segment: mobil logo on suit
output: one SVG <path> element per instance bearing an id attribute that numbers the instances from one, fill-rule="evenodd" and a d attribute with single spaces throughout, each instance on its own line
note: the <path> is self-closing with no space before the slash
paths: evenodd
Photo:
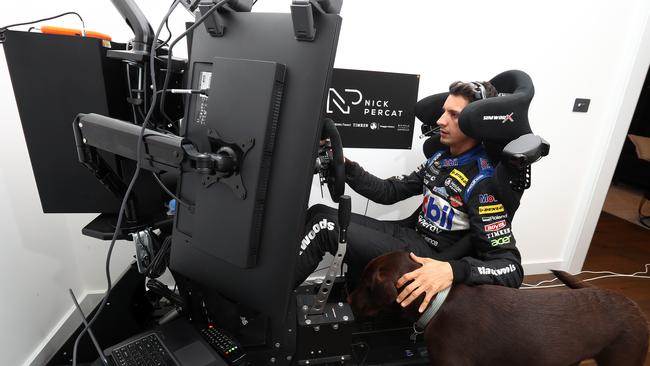
<path id="1" fill-rule="evenodd" d="M 427 188 L 423 202 L 422 207 L 424 215 L 429 222 L 439 228 L 448 231 L 464 230 L 469 229 L 469 218 L 468 214 L 453 207 L 448 201 L 436 194 L 432 194 Z"/>

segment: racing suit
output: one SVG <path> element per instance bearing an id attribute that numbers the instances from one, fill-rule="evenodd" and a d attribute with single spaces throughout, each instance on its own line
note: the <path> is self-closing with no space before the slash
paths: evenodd
<path id="1" fill-rule="evenodd" d="M 449 262 L 453 272 L 453 283 L 478 284 L 494 284 L 519 288 L 523 278 L 520 254 L 516 247 L 509 216 L 499 199 L 493 178 L 494 170 L 481 144 L 458 156 L 451 156 L 448 149 L 436 152 L 423 164 L 410 174 L 383 179 L 378 178 L 367 172 L 356 163 L 346 160 L 346 181 L 353 190 L 376 203 L 392 204 L 413 196 L 423 194 L 422 204 L 417 214 L 417 222 L 414 226 L 406 227 L 397 222 L 375 220 L 361 215 L 353 214 L 348 230 L 347 251 L 344 260 L 347 264 L 350 277 L 357 278 L 367 263 L 374 258 L 387 252 L 399 250 L 410 251 L 421 257 L 428 257 Z M 315 269 L 325 252 L 335 253 L 338 245 L 337 211 L 324 205 L 316 205 L 309 209 L 305 235 L 300 245 L 296 276 L 299 284 Z"/>

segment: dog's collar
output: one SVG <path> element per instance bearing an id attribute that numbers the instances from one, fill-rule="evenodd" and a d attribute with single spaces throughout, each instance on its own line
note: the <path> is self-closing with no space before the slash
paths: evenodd
<path id="1" fill-rule="evenodd" d="M 450 291 L 451 286 L 437 293 L 434 300 L 428 307 L 422 315 L 413 325 L 414 335 L 421 334 L 423 333 L 425 328 L 439 310 L 442 305 L 446 299 Z"/>

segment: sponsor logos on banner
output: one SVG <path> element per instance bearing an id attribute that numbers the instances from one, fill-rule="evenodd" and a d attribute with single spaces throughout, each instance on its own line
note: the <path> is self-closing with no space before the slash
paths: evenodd
<path id="1" fill-rule="evenodd" d="M 495 205 L 483 206 L 479 206 L 479 215 L 493 214 L 495 213 L 504 212 L 504 208 L 502 204 L 497 204 Z"/>
<path id="2" fill-rule="evenodd" d="M 480 194 L 479 197 L 479 202 L 482 204 L 489 203 L 498 202 L 498 201 L 493 195 L 485 194 Z"/>
<path id="3" fill-rule="evenodd" d="M 467 214 L 463 212 L 455 210 L 446 200 L 436 195 L 425 195 L 423 202 L 423 212 L 425 217 L 429 222 L 442 229 L 447 231 L 454 230 L 464 230 L 469 229 L 469 218 Z"/>
<path id="4" fill-rule="evenodd" d="M 459 207 L 463 205 L 463 204 L 462 200 L 460 196 L 456 195 L 457 196 L 453 196 L 449 197 L 449 200 L 452 206 L 455 207 Z"/>
<path id="5" fill-rule="evenodd" d="M 453 169 L 450 173 L 449 175 L 457 180 L 463 187 L 467 185 L 468 181 L 468 179 L 463 173 L 456 169 Z"/>
<path id="6" fill-rule="evenodd" d="M 505 228 L 507 229 L 503 229 L 496 231 L 487 233 L 486 236 L 489 239 L 499 237 L 511 233 L 511 229 L 509 228 Z"/>
<path id="7" fill-rule="evenodd" d="M 491 240 L 491 246 L 493 247 L 508 244 L 511 242 L 512 235 L 507 235 L 509 236 L 506 236 L 498 238 Z"/>
<path id="8" fill-rule="evenodd" d="M 499 276 L 515 272 L 517 270 L 514 264 L 509 264 L 507 267 L 497 268 L 496 269 L 483 267 L 477 267 L 478 272 L 482 275 L 488 275 Z"/>
<path id="9" fill-rule="evenodd" d="M 446 186 L 453 190 L 453 191 L 457 193 L 461 193 L 462 191 L 462 187 L 461 187 L 454 181 L 449 177 L 445 179 L 445 186 Z"/>
<path id="10" fill-rule="evenodd" d="M 507 214 L 501 214 L 501 215 L 483 216 L 481 218 L 482 221 L 485 222 L 490 222 L 498 220 L 507 218 Z"/>
<path id="11" fill-rule="evenodd" d="M 331 222 L 326 219 L 323 219 L 312 226 L 310 230 L 301 241 L 300 249 L 299 255 L 301 255 L 307 248 L 311 241 L 315 239 L 316 235 L 320 232 L 324 230 L 333 231 L 335 227 L 335 223 Z"/>
<path id="12" fill-rule="evenodd" d="M 448 194 L 446 189 L 443 187 L 435 186 L 432 191 L 439 194 L 440 195 L 445 198 L 449 198 L 449 194 Z"/>
<path id="13" fill-rule="evenodd" d="M 505 227 L 507 224 L 505 220 L 501 220 L 496 222 L 484 225 L 484 231 L 489 232 L 493 232 L 501 229 Z"/>

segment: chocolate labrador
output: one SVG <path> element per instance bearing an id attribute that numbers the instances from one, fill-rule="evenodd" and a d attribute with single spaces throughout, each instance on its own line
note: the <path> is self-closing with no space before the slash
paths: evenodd
<path id="1" fill-rule="evenodd" d="M 424 337 L 432 365 L 578 365 L 582 360 L 595 358 L 599 366 L 643 365 L 648 351 L 648 324 L 637 304 L 617 293 L 582 283 L 567 273 L 554 270 L 555 275 L 572 290 L 522 290 L 490 285 L 472 286 L 454 285 L 443 305 L 426 327 Z M 384 310 L 402 308 L 396 301 L 398 290 L 395 284 L 402 275 L 419 267 L 406 252 L 392 252 L 376 258 L 367 265 L 361 277 L 360 285 L 347 298 L 356 316 L 373 316 Z M 409 320 L 416 321 L 420 315 L 417 311 L 424 295 L 402 311 Z"/>

